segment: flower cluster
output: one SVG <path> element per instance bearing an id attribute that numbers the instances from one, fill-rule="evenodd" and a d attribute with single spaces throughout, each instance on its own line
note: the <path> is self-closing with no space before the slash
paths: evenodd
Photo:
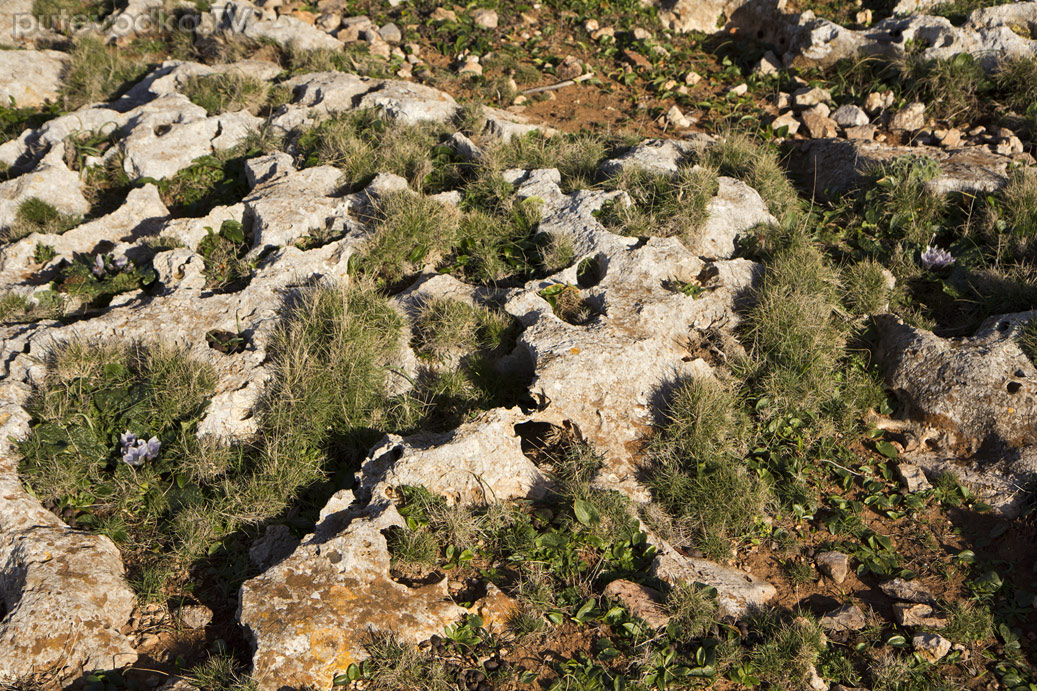
<path id="1" fill-rule="evenodd" d="M 128 430 L 120 436 L 122 461 L 134 468 L 139 467 L 147 460 L 154 460 L 158 456 L 161 444 L 155 436 L 148 440 L 138 439 L 136 435 Z"/>
<path id="2" fill-rule="evenodd" d="M 945 268 L 954 264 L 954 257 L 946 250 L 941 249 L 928 245 L 920 258 L 922 267 L 927 270 Z"/>
<path id="3" fill-rule="evenodd" d="M 95 277 L 102 280 L 106 275 L 119 273 L 127 267 L 128 261 L 125 256 L 121 256 L 115 260 L 111 254 L 99 254 L 95 256 L 94 263 L 91 270 Z"/>

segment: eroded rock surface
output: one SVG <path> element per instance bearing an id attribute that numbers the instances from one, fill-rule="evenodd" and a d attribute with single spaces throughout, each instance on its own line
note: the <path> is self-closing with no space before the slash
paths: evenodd
<path id="1" fill-rule="evenodd" d="M 1036 433 L 1032 421 L 1037 408 L 1037 370 L 1018 343 L 1023 325 L 1035 315 L 1031 312 L 1001 315 L 985 321 L 972 337 L 942 338 L 924 330 L 911 327 L 888 314 L 877 318 L 880 337 L 877 354 L 885 382 L 904 408 L 905 422 L 881 421 L 877 424 L 902 436 L 908 461 L 935 474 L 950 469 L 978 489 L 983 498 L 1000 510 L 1011 513 L 1019 500 L 1018 489 L 1037 469 L 1037 457 L 1032 450 Z"/>

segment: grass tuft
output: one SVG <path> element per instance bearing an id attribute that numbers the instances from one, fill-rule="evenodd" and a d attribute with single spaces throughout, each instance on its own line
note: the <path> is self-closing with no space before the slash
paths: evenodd
<path id="1" fill-rule="evenodd" d="M 421 269 L 424 264 L 436 265 L 446 257 L 457 233 L 458 218 L 454 210 L 427 196 L 406 192 L 394 192 L 378 200 L 373 214 L 374 230 L 357 265 L 360 270 L 391 285 L 401 281 L 404 277 Z"/>
<path id="2" fill-rule="evenodd" d="M 182 86 L 182 93 L 194 103 L 205 109 L 209 115 L 246 110 L 254 114 L 267 102 L 268 86 L 254 77 L 231 72 L 221 74 L 197 75 L 189 77 Z"/>
<path id="3" fill-rule="evenodd" d="M 17 209 L 14 223 L 3 232 L 0 241 L 13 242 L 35 233 L 50 234 L 61 234 L 77 226 L 82 220 L 81 216 L 62 213 L 50 204 L 36 197 L 32 197 L 21 202 Z"/>
<path id="4" fill-rule="evenodd" d="M 70 61 L 63 76 L 63 85 L 60 92 L 63 108 L 71 111 L 94 102 L 111 100 L 144 74 L 148 67 L 147 63 L 123 53 L 120 48 L 106 46 L 100 39 L 92 37 L 76 38 L 70 54 Z"/>
<path id="5" fill-rule="evenodd" d="M 707 218 L 707 204 L 717 194 L 718 184 L 715 171 L 701 166 L 681 166 L 676 175 L 672 177 L 637 169 L 622 174 L 610 182 L 610 186 L 627 191 L 633 203 L 628 206 L 612 203 L 599 214 L 599 220 L 607 227 L 618 228 L 622 234 L 641 237 L 677 237 L 690 247 L 695 247 L 696 232 Z"/>

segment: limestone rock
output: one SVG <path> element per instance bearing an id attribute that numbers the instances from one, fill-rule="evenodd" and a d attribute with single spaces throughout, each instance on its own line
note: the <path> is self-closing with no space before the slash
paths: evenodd
<path id="1" fill-rule="evenodd" d="M 857 631 L 864 628 L 867 624 L 867 620 L 861 609 L 855 605 L 848 604 L 825 614 L 819 619 L 819 623 L 824 630 L 835 632 L 848 632 Z"/>
<path id="2" fill-rule="evenodd" d="M 249 558 L 254 565 L 264 570 L 291 554 L 298 545 L 300 541 L 292 535 L 289 527 L 282 524 L 276 524 L 266 527 L 263 536 L 253 542 L 249 549 Z"/>
<path id="3" fill-rule="evenodd" d="M 870 120 L 864 110 L 857 106 L 853 105 L 845 105 L 838 108 L 832 115 L 832 119 L 840 126 L 844 128 L 861 127 L 869 124 Z"/>
<path id="4" fill-rule="evenodd" d="M 914 132 L 922 128 L 925 123 L 925 104 L 918 102 L 912 102 L 896 113 L 890 121 L 890 128 L 895 131 L 903 131 Z"/>
<path id="5" fill-rule="evenodd" d="M 212 621 L 213 613 L 208 607 L 198 604 L 194 604 L 181 607 L 178 612 L 179 620 L 187 627 L 193 629 L 203 629 Z"/>
<path id="6" fill-rule="evenodd" d="M 800 122 L 790 110 L 780 115 L 772 121 L 771 125 L 772 129 L 777 130 L 782 128 L 786 128 L 787 133 L 790 137 L 796 134 L 800 127 Z"/>
<path id="7" fill-rule="evenodd" d="M 341 50 L 342 42 L 317 28 L 311 24 L 286 14 L 277 16 L 276 19 L 263 19 L 261 14 L 247 4 L 230 1 L 223 4 L 214 5 L 210 13 L 212 21 L 217 29 L 237 31 L 252 39 L 264 39 L 273 41 L 284 46 L 288 46 L 307 51 L 320 49 Z"/>
<path id="8" fill-rule="evenodd" d="M 934 597 L 924 585 L 916 581 L 909 581 L 899 578 L 895 578 L 881 584 L 880 589 L 888 596 L 899 601 L 935 605 L 936 601 Z"/>
<path id="9" fill-rule="evenodd" d="M 831 103 L 831 96 L 828 90 L 818 87 L 803 87 L 792 94 L 792 101 L 794 106 L 798 108 L 809 108 L 824 103 Z"/>
<path id="10" fill-rule="evenodd" d="M 549 404 L 543 415 L 574 422 L 588 440 L 610 452 L 610 482 L 632 482 L 631 454 L 627 446 L 652 422 L 654 393 L 667 382 L 709 370 L 704 361 L 689 361 L 680 343 L 693 330 L 706 327 L 716 319 L 738 320 L 733 310 L 734 299 L 754 281 L 755 265 L 744 260 L 718 261 L 707 274 L 701 274 L 707 265 L 674 238 L 651 238 L 643 247 L 631 248 L 637 239 L 621 237 L 604 230 L 592 213 L 617 194 L 585 190 L 564 196 L 555 182 L 538 180 L 518 184 L 518 197 L 535 196 L 544 201 L 540 232 L 568 239 L 579 257 L 589 257 L 599 268 L 600 281 L 586 288 L 586 298 L 596 315 L 584 325 L 569 324 L 558 317 L 538 291 L 555 283 L 577 284 L 575 265 L 554 276 L 534 283 L 508 300 L 504 307 L 526 327 L 518 342 L 535 368 L 534 395 Z M 713 276 L 706 280 L 707 295 L 694 299 L 665 287 L 672 281 L 696 281 L 699 274 Z"/>
<path id="11" fill-rule="evenodd" d="M 62 84 L 61 75 L 69 60 L 68 54 L 53 50 L 0 50 L 0 103 L 7 107 L 12 101 L 19 107 L 37 107 L 55 100 Z"/>
<path id="12" fill-rule="evenodd" d="M 677 173 L 679 165 L 702 153 L 713 143 L 713 138 L 706 136 L 697 136 L 693 138 L 677 140 L 663 139 L 651 139 L 632 147 L 618 157 L 602 162 L 601 169 L 605 175 L 616 176 L 630 169 L 641 169 L 658 174 L 673 175 Z"/>
<path id="13" fill-rule="evenodd" d="M 835 551 L 827 551 L 819 554 L 815 557 L 815 561 L 819 569 L 836 583 L 841 584 L 844 582 L 849 572 L 850 562 L 850 557 L 843 553 Z"/>
<path id="14" fill-rule="evenodd" d="M 816 105 L 803 111 L 800 116 L 805 127 L 810 137 L 817 139 L 837 136 L 837 123 L 828 116 L 829 108 L 822 103 Z"/>
<path id="15" fill-rule="evenodd" d="M 67 683 L 87 670 L 118 667 L 135 663 L 137 656 L 129 642 L 119 631 L 131 615 L 137 598 L 124 579 L 122 560 L 116 547 L 107 537 L 72 531 L 25 492 L 16 474 L 16 461 L 0 454 L 0 487 L 5 497 L 5 507 L 0 522 L 0 595 L 8 613 L 0 623 L 0 684 L 26 683 L 36 675 L 50 675 Z"/>
<path id="16" fill-rule="evenodd" d="M 686 557 L 664 543 L 660 548 L 660 553 L 653 563 L 653 574 L 672 585 L 680 583 L 701 583 L 716 588 L 718 592 L 718 601 L 721 615 L 736 618 L 752 608 L 762 607 L 778 594 L 774 586 L 741 570 L 720 565 L 704 559 Z"/>
<path id="17" fill-rule="evenodd" d="M 654 0 L 653 4 L 660 6 L 659 17 L 664 26 L 679 33 L 692 32 L 714 33 L 728 25 L 743 25 L 747 19 L 741 15 L 750 15 L 755 12 L 769 16 L 784 8 L 785 0 Z M 726 25 L 721 21 L 727 19 Z"/>
<path id="18" fill-rule="evenodd" d="M 498 25 L 498 13 L 492 9 L 480 8 L 472 11 L 471 16 L 476 26 L 486 29 L 496 29 Z"/>
<path id="19" fill-rule="evenodd" d="M 947 617 L 936 613 L 930 605 L 898 602 L 893 605 L 894 618 L 897 624 L 908 627 L 923 627 L 936 629 L 943 628 L 947 625 Z"/>
<path id="20" fill-rule="evenodd" d="M 940 147 L 922 146 L 906 147 L 885 145 L 875 141 L 827 139 L 802 141 L 791 162 L 793 169 L 807 180 L 815 180 L 815 192 L 823 197 L 826 192 L 841 192 L 859 184 L 869 172 L 902 156 L 925 156 L 937 161 L 942 173 L 926 184 L 936 194 L 952 192 L 988 193 L 1001 188 L 1007 181 L 1007 169 L 1013 162 L 1012 158 L 994 153 L 985 147 L 971 147 L 948 150 Z"/>
<path id="21" fill-rule="evenodd" d="M 652 628 L 661 629 L 666 627 L 671 618 L 661 606 L 662 594 L 656 590 L 647 586 L 622 579 L 618 579 L 608 584 L 603 591 L 604 596 L 618 602 L 633 615 L 642 619 Z"/>
<path id="22" fill-rule="evenodd" d="M 523 453 L 516 426 L 531 419 L 517 410 L 493 409 L 450 432 L 440 433 L 422 433 L 406 438 L 390 435 L 370 452 L 360 474 L 360 493 L 395 497 L 395 488 L 403 486 L 422 486 L 434 493 L 444 496 L 449 503 L 470 504 L 484 504 L 518 498 L 537 499 L 543 497 L 549 480 Z"/>
<path id="23" fill-rule="evenodd" d="M 29 172 L 0 183 L 0 229 L 8 228 L 15 220 L 18 208 L 22 202 L 30 198 L 37 198 L 53 206 L 59 211 L 70 214 L 84 214 L 89 206 L 81 190 L 81 182 L 78 175 L 66 166 L 59 151 L 54 150 L 49 153 Z"/>
<path id="24" fill-rule="evenodd" d="M 364 643 L 371 632 L 394 631 L 405 640 L 416 643 L 442 631 L 443 627 L 460 619 L 466 611 L 450 600 L 446 580 L 411 588 L 393 581 L 389 574 L 390 557 L 383 532 L 393 526 L 406 525 L 390 502 L 384 501 L 357 508 L 351 492 L 345 489 L 332 496 L 313 534 L 306 537 L 291 555 L 262 574 L 242 584 L 238 618 L 255 643 L 252 675 L 261 691 L 275 691 L 285 685 L 327 688 L 336 674 L 365 657 Z"/>
<path id="25" fill-rule="evenodd" d="M 932 488 L 932 487 L 921 468 L 912 464 L 901 463 L 897 467 L 898 474 L 908 492 L 913 493 L 927 490 Z"/>
<path id="26" fill-rule="evenodd" d="M 919 633 L 912 636 L 912 644 L 914 649 L 923 657 L 930 662 L 935 662 L 945 657 L 951 648 L 951 641 L 938 634 L 928 633 Z"/>
<path id="27" fill-rule="evenodd" d="M 1037 412 L 1037 397 L 1032 382 L 1037 381 L 1037 370 L 1020 348 L 1019 335 L 1023 326 L 1034 313 L 1017 313 L 988 319 L 971 338 L 943 339 L 927 331 L 910 327 L 891 317 L 880 317 L 878 357 L 885 381 L 912 417 L 923 419 L 929 425 L 946 431 L 956 443 L 974 449 L 985 443 L 1019 446 L 1033 444 L 1035 435 L 1031 421 Z"/>
<path id="28" fill-rule="evenodd" d="M 971 13 L 963 26 L 955 27 L 946 18 L 921 15 L 893 16 L 859 31 L 851 30 L 816 16 L 810 11 L 761 25 L 758 19 L 748 17 L 744 27 L 763 33 L 760 38 L 786 48 L 785 63 L 793 67 L 829 67 L 841 58 L 853 58 L 862 53 L 897 59 L 904 58 L 910 45 L 922 47 L 920 58 L 925 60 L 946 59 L 962 53 L 970 53 L 985 70 L 992 71 L 1004 57 L 1032 55 L 1037 43 L 1032 37 L 1022 36 L 1012 30 L 1012 26 L 1030 26 L 1037 15 L 1037 2 L 1020 2 Z"/>

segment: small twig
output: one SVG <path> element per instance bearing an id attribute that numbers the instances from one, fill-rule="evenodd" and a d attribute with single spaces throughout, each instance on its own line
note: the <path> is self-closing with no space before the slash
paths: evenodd
<path id="1" fill-rule="evenodd" d="M 559 82 L 551 85 L 527 89 L 520 92 L 523 95 L 528 95 L 555 90 L 571 86 L 589 79 L 593 76 L 593 73 L 587 73 L 575 78 Z"/>
<path id="2" fill-rule="evenodd" d="M 821 459 L 822 462 L 828 463 L 834 466 L 859 477 L 865 478 L 869 476 L 867 476 L 858 472 L 852 470 L 835 462 L 828 459 Z"/>

